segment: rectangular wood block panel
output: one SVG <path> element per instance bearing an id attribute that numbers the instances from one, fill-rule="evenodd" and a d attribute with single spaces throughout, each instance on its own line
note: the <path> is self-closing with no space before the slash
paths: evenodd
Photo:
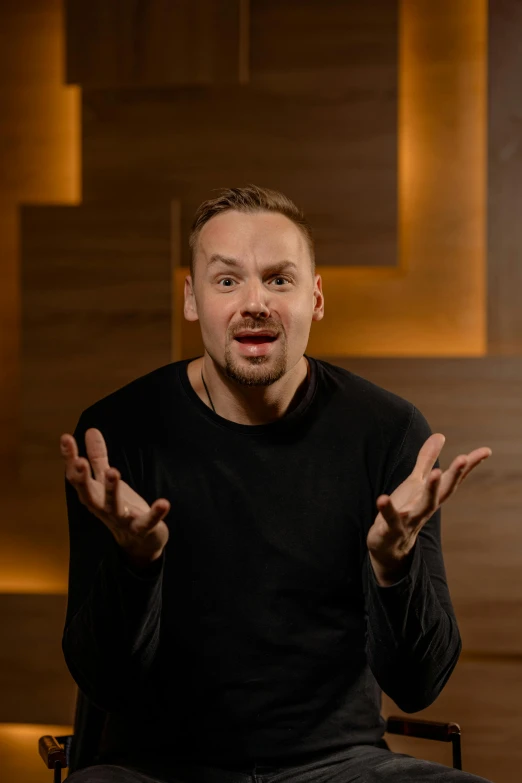
<path id="1" fill-rule="evenodd" d="M 60 429 L 73 427 L 84 408 L 138 376 L 170 361 L 171 284 L 170 252 L 171 236 L 171 204 L 149 203 L 135 205 L 107 203 L 86 205 L 76 208 L 24 208 L 22 215 L 22 303 L 23 403 L 24 419 L 23 462 L 25 475 L 30 474 L 33 459 L 44 461 L 56 453 Z"/>
<path id="2" fill-rule="evenodd" d="M 181 200 L 182 264 L 188 264 L 187 240 L 193 215 L 200 202 L 216 195 L 216 189 L 253 183 L 282 190 L 297 202 L 314 226 L 319 264 L 328 265 L 396 266 L 397 258 L 397 3 L 377 0 L 369 4 L 343 3 L 333 0 L 320 4 L 287 0 L 280 3 L 254 2 L 250 11 L 251 75 L 248 85 L 156 87 L 96 89 L 85 83 L 83 91 L 83 190 L 86 201 L 110 199 L 124 203 L 130 197 Z M 318 24 L 323 42 L 331 37 L 333 49 L 318 43 Z"/>
<path id="3" fill-rule="evenodd" d="M 522 50 L 520 46 L 520 37 L 522 26 L 522 4 L 517 0 L 495 0 L 489 3 L 488 126 L 488 254 L 489 258 L 488 299 L 489 351 L 499 354 L 522 355 L 522 308 L 520 302 L 520 293 L 522 289 L 522 265 L 520 259 L 520 250 L 522 243 L 522 223 L 520 219 L 520 184 L 522 180 L 522 130 L 519 118 L 522 112 L 522 93 L 520 89 L 520 75 L 522 68 Z"/>
<path id="4" fill-rule="evenodd" d="M 109 3 L 99 0 L 66 0 L 66 38 L 67 82 L 96 87 L 169 86 L 183 84 L 239 83 L 245 76 L 248 63 L 242 38 L 248 36 L 247 20 L 248 4 L 245 0 L 177 0 L 173 3 L 162 0 L 148 0 L 144 3 L 136 0 L 113 0 Z"/>
<path id="5" fill-rule="evenodd" d="M 83 409 L 137 377 L 171 361 L 171 244 L 178 225 L 176 205 L 152 203 L 123 203 L 86 204 L 79 207 L 24 207 L 21 218 L 22 279 L 22 437 L 20 441 L 20 484 L 5 489 L 3 501 L 4 519 L 10 530 L 0 554 L 0 582 L 8 592 L 53 592 L 66 590 L 69 549 L 64 487 L 64 467 L 58 442 L 62 432 L 72 432 Z"/>
<path id="6" fill-rule="evenodd" d="M 0 722 L 69 724 L 73 721 L 76 686 L 66 667 L 61 647 L 61 642 L 66 606 L 66 595 L 30 595 L 2 594 L 0 598 L 0 625 L 2 629 L 2 643 L 0 650 Z"/>

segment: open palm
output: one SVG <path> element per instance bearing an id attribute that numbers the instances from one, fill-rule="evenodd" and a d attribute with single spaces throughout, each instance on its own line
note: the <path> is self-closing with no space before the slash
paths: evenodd
<path id="1" fill-rule="evenodd" d="M 165 499 L 156 500 L 152 507 L 122 479 L 120 472 L 109 464 L 107 448 L 102 433 L 97 428 L 89 428 L 84 435 L 88 459 L 79 456 L 77 443 L 72 435 L 66 433 L 61 436 L 61 449 L 66 465 L 66 477 L 76 489 L 81 502 L 110 529 L 119 545 L 138 559 L 144 561 L 158 557 L 168 541 L 169 531 L 163 519 L 170 509 L 170 502 Z M 91 476 L 91 467 L 95 477 Z"/>
<path id="2" fill-rule="evenodd" d="M 435 512 L 456 490 L 460 484 L 478 464 L 491 455 L 491 448 L 481 447 L 465 455 L 460 455 L 454 459 L 449 468 L 444 472 L 433 466 L 439 457 L 445 442 L 445 437 L 437 432 L 428 438 L 421 448 L 413 472 L 389 495 L 381 495 L 377 500 L 378 514 L 367 536 L 367 546 L 373 557 L 385 565 L 408 554 L 423 526 Z"/>

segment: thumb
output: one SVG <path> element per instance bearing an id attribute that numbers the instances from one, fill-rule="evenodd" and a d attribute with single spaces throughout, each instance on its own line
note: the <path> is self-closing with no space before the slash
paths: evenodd
<path id="1" fill-rule="evenodd" d="M 428 438 L 420 449 L 414 469 L 412 473 L 423 480 L 429 475 L 439 457 L 446 440 L 445 436 L 441 433 L 434 433 Z"/>

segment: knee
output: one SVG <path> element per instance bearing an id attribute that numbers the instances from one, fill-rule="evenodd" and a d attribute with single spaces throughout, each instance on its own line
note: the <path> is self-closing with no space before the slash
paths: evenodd
<path id="1" fill-rule="evenodd" d="M 109 764 L 101 764 L 87 767 L 78 770 L 70 775 L 65 779 L 64 783 L 136 783 L 137 779 L 135 775 L 129 770 L 121 766 Z"/>

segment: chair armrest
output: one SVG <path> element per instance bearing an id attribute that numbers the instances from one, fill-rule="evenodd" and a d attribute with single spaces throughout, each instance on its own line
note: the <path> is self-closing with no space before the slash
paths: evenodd
<path id="1" fill-rule="evenodd" d="M 40 755 L 48 769 L 54 769 L 58 763 L 63 768 L 67 767 L 67 763 L 66 754 L 63 745 L 61 745 L 57 738 L 50 735 L 41 736 L 38 742 L 38 747 Z"/>
<path id="2" fill-rule="evenodd" d="M 433 721 L 429 720 L 405 718 L 400 716 L 392 716 L 387 719 L 385 732 L 392 734 L 415 737 L 425 739 L 431 739 L 446 742 L 451 742 L 462 733 L 459 724 L 451 722 L 449 723 Z"/>

